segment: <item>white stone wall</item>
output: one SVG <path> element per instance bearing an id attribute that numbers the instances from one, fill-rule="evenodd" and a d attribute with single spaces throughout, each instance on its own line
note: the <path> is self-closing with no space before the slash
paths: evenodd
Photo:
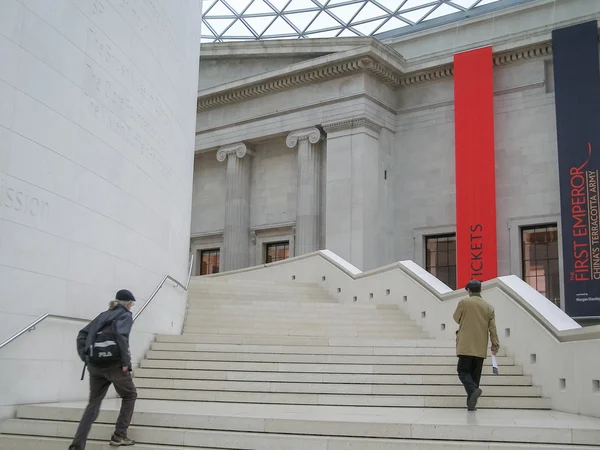
<path id="1" fill-rule="evenodd" d="M 45 312 L 93 319 L 121 287 L 131 289 L 138 298 L 138 309 L 166 273 L 184 281 L 187 276 L 193 160 L 201 7 L 199 0 L 178 1 L 150 0 L 144 2 L 97 0 L 2 0 L 0 17 L 0 225 L 0 341 L 5 339 Z M 86 398 L 88 383 L 78 383 L 81 366 L 75 354 L 75 338 L 81 324 L 50 319 L 0 351 L 0 417 L 12 414 L 14 404 Z M 179 333 L 185 308 L 185 293 L 167 285 L 135 324 L 131 343 L 135 361 L 141 357 L 154 333 Z"/>
<path id="2" fill-rule="evenodd" d="M 251 190 L 251 216 L 250 223 L 251 227 L 260 227 L 267 225 L 292 222 L 296 220 L 297 192 L 297 152 L 296 148 L 291 149 L 286 146 L 284 137 L 255 146 L 256 150 L 252 163 Z"/>
<path id="3" fill-rule="evenodd" d="M 216 152 L 207 152 L 209 153 L 199 154 L 195 159 L 192 208 L 192 215 L 191 232 L 193 236 L 202 233 L 218 231 L 224 229 L 224 223 L 226 192 L 226 163 L 219 162 L 216 157 Z"/>

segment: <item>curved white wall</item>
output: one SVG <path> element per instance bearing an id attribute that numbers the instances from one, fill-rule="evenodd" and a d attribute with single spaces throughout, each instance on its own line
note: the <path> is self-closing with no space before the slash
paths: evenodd
<path id="1" fill-rule="evenodd" d="M 138 307 L 167 272 L 183 281 L 187 277 L 201 13 L 201 0 L 51 0 L 1 0 L 0 15 L 0 342 L 45 312 L 91 318 L 104 309 L 118 288 L 127 287 L 139 297 Z M 88 383 L 78 383 L 81 367 L 75 355 L 75 336 L 81 324 L 50 320 L 0 351 L 0 416 L 11 414 L 13 404 L 85 398 Z M 153 332 L 180 332 L 186 303 L 184 292 L 167 285 L 135 325 L 132 347 L 136 357 L 142 354 Z"/>

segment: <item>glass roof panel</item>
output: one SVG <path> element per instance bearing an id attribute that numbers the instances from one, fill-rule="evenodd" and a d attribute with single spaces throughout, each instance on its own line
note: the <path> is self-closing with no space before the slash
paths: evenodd
<path id="1" fill-rule="evenodd" d="M 249 8 L 245 11 L 244 16 L 255 14 L 268 13 L 275 13 L 275 11 L 262 0 L 253 0 Z"/>
<path id="2" fill-rule="evenodd" d="M 302 10 L 311 9 L 318 10 L 322 9 L 320 5 L 315 3 L 310 0 L 292 0 L 290 4 L 284 9 L 285 12 Z"/>
<path id="3" fill-rule="evenodd" d="M 326 31 L 310 34 L 308 35 L 312 38 L 321 38 L 336 37 L 340 31 L 342 29 L 336 29 L 334 30 Z"/>
<path id="4" fill-rule="evenodd" d="M 347 23 L 354 17 L 361 7 L 363 3 L 356 3 L 350 5 L 340 6 L 328 9 L 332 13 L 344 22 Z"/>
<path id="5" fill-rule="evenodd" d="M 230 16 L 235 17 L 235 14 L 220 1 L 217 1 L 210 9 L 205 15 L 205 17 L 218 16 Z"/>
<path id="6" fill-rule="evenodd" d="M 273 22 L 265 32 L 264 35 L 267 36 L 292 35 L 297 35 L 297 32 L 280 16 Z"/>
<path id="7" fill-rule="evenodd" d="M 356 37 L 359 35 L 349 29 L 346 29 L 341 32 L 338 37 Z"/>
<path id="8" fill-rule="evenodd" d="M 253 36 L 252 32 L 245 26 L 241 20 L 237 20 L 223 35 L 226 37 L 245 37 L 249 38 Z"/>
<path id="9" fill-rule="evenodd" d="M 242 13 L 250 3 L 250 0 L 225 0 L 228 1 L 228 5 L 234 9 L 238 13 Z"/>
<path id="10" fill-rule="evenodd" d="M 211 27 L 217 35 L 221 35 L 226 31 L 230 24 L 232 24 L 234 20 L 233 18 L 229 19 L 211 19 L 208 21 Z"/>
<path id="11" fill-rule="evenodd" d="M 438 7 L 430 14 L 425 18 L 424 19 L 425 21 L 445 16 L 449 14 L 460 12 L 460 10 L 453 7 L 447 4 L 443 4 Z"/>
<path id="12" fill-rule="evenodd" d="M 271 5 L 275 7 L 278 11 L 282 11 L 286 6 L 288 4 L 289 0 L 268 0 Z M 472 1 L 474 0 L 469 0 Z"/>
<path id="13" fill-rule="evenodd" d="M 244 20 L 252 27 L 256 34 L 260 36 L 264 31 L 274 20 L 277 16 L 268 16 L 264 17 L 255 17 L 253 18 L 249 17 L 245 17 Z M 222 39 L 225 40 L 227 39 Z"/>
<path id="14" fill-rule="evenodd" d="M 299 13 L 285 14 L 285 17 L 291 21 L 300 31 L 305 31 L 307 27 L 316 16 L 318 13 L 318 11 L 311 12 L 303 12 Z"/>
<path id="15" fill-rule="evenodd" d="M 341 26 L 338 21 L 337 21 L 328 14 L 326 12 L 322 11 L 309 27 L 307 31 L 312 31 L 316 32 L 321 30 L 324 31 L 331 28 Z"/>
<path id="16" fill-rule="evenodd" d="M 466 9 L 467 9 L 473 6 L 477 1 L 478 0 L 452 0 L 448 2 L 454 5 L 457 5 Z"/>
<path id="17" fill-rule="evenodd" d="M 365 21 L 370 19 L 379 18 L 383 16 L 390 16 L 385 11 L 374 4 L 369 2 L 370 3 L 365 4 L 359 13 L 353 21 L 353 23 Z"/>
<path id="18" fill-rule="evenodd" d="M 385 20 L 386 19 L 381 19 L 373 21 L 354 26 L 352 28 L 367 36 L 372 34 Z"/>
<path id="19" fill-rule="evenodd" d="M 416 24 L 420 23 L 428 14 L 435 6 L 429 6 L 427 7 L 418 9 L 399 14 L 403 18 L 408 20 Z"/>
<path id="20" fill-rule="evenodd" d="M 533 0 L 215 0 L 203 0 L 204 11 L 203 16 L 202 42 L 217 42 L 264 39 L 277 37 L 294 38 L 337 36 L 343 37 L 384 33 L 388 36 L 396 29 L 402 29 L 402 33 L 408 32 L 422 24 L 419 28 L 437 26 L 439 18 L 448 17 L 447 21 L 460 20 L 465 18 L 466 10 L 470 16 L 482 6 L 496 3 L 498 9 Z M 239 20 L 242 16 L 246 24 Z"/>
<path id="21" fill-rule="evenodd" d="M 382 27 L 377 30 L 377 33 L 381 33 L 392 30 L 408 26 L 410 25 L 408 23 L 403 21 L 396 17 L 392 17 L 389 21 L 385 23 Z"/>

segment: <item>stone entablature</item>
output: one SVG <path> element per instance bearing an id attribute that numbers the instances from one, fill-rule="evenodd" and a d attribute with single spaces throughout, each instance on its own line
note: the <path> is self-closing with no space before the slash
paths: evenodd
<path id="1" fill-rule="evenodd" d="M 307 67 L 300 71 L 294 70 L 294 64 L 287 69 L 289 73 L 271 77 L 262 75 L 262 81 L 251 80 L 245 84 L 231 83 L 231 87 L 223 86 L 221 90 L 213 88 L 199 93 L 197 108 L 199 112 L 209 110 L 213 108 L 288 89 L 304 84 L 308 84 L 358 73 L 369 73 L 392 87 L 396 88 L 429 82 L 453 76 L 453 65 L 448 65 L 407 75 L 402 68 L 403 60 L 398 56 L 393 66 L 382 58 L 382 52 L 374 47 L 370 46 L 361 50 L 361 55 L 353 58 L 334 61 L 325 66 L 320 64 L 321 59 L 332 59 L 330 55 L 313 60 L 318 67 Z M 535 58 L 546 58 L 551 56 L 552 52 L 551 43 L 546 42 L 521 49 L 500 53 L 494 56 L 493 62 L 495 66 L 501 66 Z M 343 53 L 356 53 L 356 50 Z M 389 52 L 386 56 L 393 55 Z"/>

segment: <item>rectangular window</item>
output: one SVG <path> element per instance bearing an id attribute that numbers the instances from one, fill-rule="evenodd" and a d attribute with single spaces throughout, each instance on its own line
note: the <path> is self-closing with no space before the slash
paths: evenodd
<path id="1" fill-rule="evenodd" d="M 278 261 L 287 259 L 289 256 L 289 241 L 284 241 L 282 242 L 270 243 L 266 244 L 265 263 L 270 263 Z"/>
<path id="2" fill-rule="evenodd" d="M 201 250 L 201 259 L 200 275 L 205 275 L 219 273 L 220 259 L 220 249 L 212 249 L 208 250 Z"/>
<path id="3" fill-rule="evenodd" d="M 456 233 L 449 234 L 425 236 L 426 252 L 426 270 L 443 282 L 452 289 L 456 290 Z"/>
<path id="4" fill-rule="evenodd" d="M 521 232 L 522 254 L 522 277 L 524 281 L 551 300 L 555 304 L 560 307 L 560 291 L 559 270 L 558 247 L 558 232 L 557 223 L 527 227 L 522 227 Z"/>

